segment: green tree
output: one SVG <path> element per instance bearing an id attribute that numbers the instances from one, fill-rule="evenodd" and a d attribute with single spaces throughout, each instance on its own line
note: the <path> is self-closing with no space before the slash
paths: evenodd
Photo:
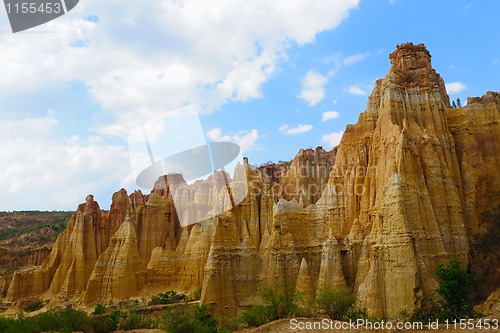
<path id="1" fill-rule="evenodd" d="M 457 108 L 457 106 L 455 102 L 456 101 L 452 101 L 452 108 Z"/>
<path id="2" fill-rule="evenodd" d="M 461 107 L 461 102 L 459 98 L 457 98 L 456 103 L 457 107 Z"/>
<path id="3" fill-rule="evenodd" d="M 475 280 L 474 276 L 463 269 L 461 269 L 461 261 L 451 260 L 446 268 L 441 264 L 436 272 L 439 279 L 439 289 L 435 292 L 443 298 L 440 305 L 441 309 L 440 316 L 447 319 L 453 319 L 468 318 L 474 315 L 473 309 L 471 305 L 471 298 L 475 285 Z"/>

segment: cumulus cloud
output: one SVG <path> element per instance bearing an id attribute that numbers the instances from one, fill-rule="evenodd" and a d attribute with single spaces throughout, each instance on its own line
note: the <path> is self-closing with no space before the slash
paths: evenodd
<path id="1" fill-rule="evenodd" d="M 320 102 L 324 98 L 325 92 L 325 86 L 328 81 L 327 77 L 324 76 L 314 71 L 309 71 L 305 76 L 302 81 L 302 90 L 298 96 L 309 104 L 309 106 L 313 106 Z"/>
<path id="2" fill-rule="evenodd" d="M 84 140 L 77 135 L 61 138 L 56 138 L 58 121 L 50 117 L 40 117 L 0 122 L 0 150 L 2 154 L 0 161 L 0 183 L 3 190 L 0 194 L 0 210 L 39 209 L 56 209 L 67 210 L 74 209 L 78 203 L 83 201 L 88 193 L 101 194 L 105 192 L 110 198 L 109 187 L 116 189 L 123 186 L 122 182 L 130 172 L 128 156 L 125 147 L 105 144 L 97 136 Z M 47 207 L 47 201 L 51 202 L 51 207 Z M 109 199 L 104 197 L 104 201 Z"/>
<path id="3" fill-rule="evenodd" d="M 364 90 L 357 85 L 353 85 L 348 88 L 348 92 L 352 94 L 357 95 L 363 96 L 367 94 L 367 92 L 368 91 Z"/>
<path id="4" fill-rule="evenodd" d="M 286 135 L 294 135 L 304 133 L 309 131 L 313 129 L 313 126 L 308 124 L 300 124 L 296 127 L 290 128 L 288 124 L 284 124 L 278 128 L 279 131 Z"/>
<path id="5" fill-rule="evenodd" d="M 72 12 L 39 28 L 53 32 L 49 34 L 21 34 L 13 36 L 6 34 L 0 36 L 2 77 L 0 88 L 9 87 L 10 94 L 16 90 L 22 92 L 33 91 L 50 82 L 54 85 L 73 80 L 83 82 L 91 95 L 103 108 L 113 113 L 121 126 L 129 127 L 139 117 L 149 118 L 156 110 L 170 110 L 189 103 L 200 105 L 203 111 L 209 112 L 232 100 L 242 101 L 262 97 L 261 86 L 275 71 L 277 61 L 286 57 L 286 51 L 291 43 L 302 44 L 312 42 L 318 33 L 335 28 L 358 4 L 360 0 L 342 0 L 329 3 L 304 1 L 284 2 L 278 0 L 243 2 L 224 0 L 214 3 L 198 1 L 180 1 L 126 2 L 115 0 L 100 1 L 90 0 L 79 4 Z M 90 15 L 98 16 L 98 20 L 83 19 Z M 3 27 L 8 22 L 4 18 Z"/>
<path id="6" fill-rule="evenodd" d="M 259 137 L 258 130 L 254 129 L 247 131 L 241 131 L 233 135 L 223 134 L 221 128 L 216 128 L 209 130 L 206 134 L 208 139 L 212 141 L 224 141 L 233 142 L 239 145 L 242 152 L 248 151 L 254 147 Z"/>
<path id="7" fill-rule="evenodd" d="M 322 122 L 327 121 L 329 120 L 338 118 L 341 115 L 338 112 L 334 111 L 327 111 L 322 114 Z"/>
<path id="8" fill-rule="evenodd" d="M 343 134 L 344 134 L 344 131 L 340 131 L 338 132 L 334 132 L 322 136 L 322 141 L 326 144 L 328 148 L 332 148 L 338 145 L 339 144 Z"/>
<path id="9" fill-rule="evenodd" d="M 460 82 L 451 82 L 453 83 L 446 84 L 446 89 L 448 94 L 457 94 L 467 89 L 467 86 L 464 84 Z"/>
<path id="10" fill-rule="evenodd" d="M 87 193 L 103 191 L 106 200 L 110 195 L 109 189 L 134 184 L 125 145 L 119 138 L 126 139 L 130 130 L 153 116 L 193 103 L 203 112 L 212 112 L 230 101 L 243 101 L 262 97 L 261 87 L 275 72 L 280 61 L 286 59 L 289 46 L 311 43 L 319 33 L 336 28 L 358 4 L 360 0 L 341 0 L 329 2 L 258 0 L 249 2 L 226 0 L 214 2 L 189 0 L 183 1 L 168 1 L 124 2 L 120 0 L 85 0 L 68 14 L 25 33 L 0 35 L 2 73 L 0 79 L 1 114 L 12 116 L 12 122 L 1 119 L 2 131 L 16 128 L 18 132 L 0 133 L 0 147 L 2 152 L 0 186 L 7 190 L 0 194 L 1 209 L 72 209 Z M 59 121 L 74 116 L 79 107 L 68 97 L 63 101 L 64 111 L 58 108 L 58 118 L 40 117 L 40 110 L 21 111 L 5 107 L 14 100 L 38 101 L 49 96 L 62 96 L 60 87 L 78 82 L 80 92 L 86 96 L 97 110 L 97 121 L 83 125 L 75 135 L 62 135 L 57 129 Z M 250 149 L 258 139 L 258 131 L 254 129 L 228 136 L 245 149 Z M 7 15 L 0 15 L 0 30 L 9 30 Z M 215 131 L 210 135 L 224 138 L 229 135 Z M 83 132 L 93 133 L 93 140 L 87 139 Z M 312 104 L 320 97 L 310 97 Z"/>

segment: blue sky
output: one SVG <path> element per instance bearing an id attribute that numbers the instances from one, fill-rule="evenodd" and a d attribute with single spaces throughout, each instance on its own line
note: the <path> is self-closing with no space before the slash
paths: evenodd
<path id="1" fill-rule="evenodd" d="M 0 210 L 42 209 L 47 210 L 72 210 L 92 192 L 103 209 L 108 209 L 112 193 L 122 187 L 130 191 L 136 188 L 128 154 L 127 135 L 138 124 L 164 112 L 194 103 L 201 114 L 201 123 L 208 138 L 215 140 L 229 140 L 240 144 L 251 163 L 292 159 L 300 148 L 322 146 L 328 150 L 337 144 L 347 124 L 354 123 L 363 110 L 376 80 L 384 76 L 390 66 L 388 56 L 399 43 L 425 43 L 432 56 L 433 66 L 445 81 L 451 98 L 466 101 L 467 96 L 480 96 L 489 90 L 500 91 L 500 24 L 497 18 L 500 7 L 499 1 L 412 1 L 408 0 L 250 1 L 155 1 L 84 0 L 68 14 L 44 25 L 16 34 L 11 33 L 4 8 L 0 10 Z"/>

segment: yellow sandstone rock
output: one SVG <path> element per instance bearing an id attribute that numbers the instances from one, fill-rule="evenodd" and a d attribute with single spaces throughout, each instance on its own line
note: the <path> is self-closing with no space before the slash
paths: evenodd
<path id="1" fill-rule="evenodd" d="M 80 206 L 40 267 L 14 273 L 11 279 L 3 279 L 4 288 L 9 284 L 5 301 L 13 303 L 30 296 L 41 295 L 47 298 L 65 297 L 85 303 L 110 302 L 174 289 L 180 292 L 192 293 L 202 286 L 202 301 L 211 304 L 220 314 L 235 315 L 240 307 L 256 301 L 258 287 L 279 282 L 294 283 L 308 302 L 320 289 L 346 286 L 355 292 L 359 306 L 367 309 L 370 315 L 393 317 L 403 310 L 410 313 L 431 298 L 437 286 L 435 270 L 453 258 L 469 265 L 471 239 L 488 232 L 492 222 L 483 218 L 500 205 L 500 93 L 489 92 L 480 98 L 469 98 L 466 107 L 451 108 L 443 81 L 431 66 L 431 56 L 424 46 L 407 43 L 399 46 L 390 56 L 391 68 L 385 77 L 377 82 L 364 111 L 355 125 L 348 125 L 339 146 L 329 153 L 321 148 L 302 150 L 291 163 L 270 164 L 254 169 L 246 160 L 235 168 L 233 190 L 248 182 L 248 196 L 234 208 L 225 184 L 226 173 L 217 172 L 208 179 L 189 185 L 178 175 L 162 176 L 149 196 L 137 191 L 128 196 L 124 189 L 114 194 L 110 213 L 103 213 L 91 196 Z M 500 259 L 492 255 L 489 262 L 498 268 Z M 179 202 L 185 210 L 179 216 L 175 206 Z M 198 223 L 185 225 L 194 219 Z M 123 222 L 128 213 L 131 219 Z"/>

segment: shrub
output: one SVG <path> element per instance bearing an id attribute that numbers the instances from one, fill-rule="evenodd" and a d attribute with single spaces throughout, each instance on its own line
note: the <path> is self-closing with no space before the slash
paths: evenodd
<path id="1" fill-rule="evenodd" d="M 178 302 L 184 299 L 184 295 L 179 294 L 173 290 L 169 290 L 171 291 L 167 291 L 164 293 L 159 293 L 150 300 L 148 304 L 151 305 L 166 304 L 170 304 Z"/>
<path id="2" fill-rule="evenodd" d="M 199 286 L 195 291 L 193 294 L 193 300 L 200 300 L 201 298 L 202 290 L 202 286 Z"/>
<path id="3" fill-rule="evenodd" d="M 123 314 L 122 314 L 120 322 L 118 326 L 121 330 L 125 330 L 125 331 L 134 329 L 145 328 L 153 328 L 157 325 L 151 320 L 148 320 L 144 315 L 140 314 L 134 309 L 132 309 Z"/>
<path id="4" fill-rule="evenodd" d="M 258 305 L 255 305 L 250 307 L 244 311 L 238 316 L 238 320 L 242 323 L 247 327 L 257 327 L 271 321 L 270 315 L 267 307 Z"/>
<path id="5" fill-rule="evenodd" d="M 260 292 L 262 298 L 269 311 L 271 320 L 275 320 L 285 318 L 297 314 L 299 311 L 299 307 L 297 303 L 301 298 L 299 294 L 295 293 L 295 284 L 286 283 L 280 284 L 277 283 L 273 285 L 264 287 Z"/>
<path id="6" fill-rule="evenodd" d="M 25 319 L 32 324 L 33 328 L 32 332 L 58 331 L 62 333 L 69 333 L 78 331 L 88 333 L 93 332 L 92 323 L 88 315 L 84 311 L 73 309 L 72 307 L 68 307 L 63 310 L 57 310 L 43 313 L 31 318 Z"/>
<path id="7" fill-rule="evenodd" d="M 27 312 L 32 312 L 38 310 L 42 308 L 44 304 L 43 303 L 41 300 L 37 300 L 28 304 L 24 309 Z"/>
<path id="8" fill-rule="evenodd" d="M 68 307 L 69 308 L 50 311 L 31 317 L 18 316 L 16 319 L 0 317 L 0 332 L 5 333 L 28 333 L 51 332 L 69 333 L 73 332 L 96 333 L 107 333 L 115 331 L 118 327 L 118 323 L 120 318 L 120 311 L 115 311 L 108 316 L 98 315 L 91 317 L 87 315 L 84 311 L 78 310 Z"/>
<path id="9" fill-rule="evenodd" d="M 117 309 L 109 315 L 94 315 L 92 318 L 92 322 L 94 333 L 107 333 L 112 332 L 117 330 L 120 320 L 121 313 Z"/>
<path id="10" fill-rule="evenodd" d="M 219 333 L 228 333 L 236 331 L 240 328 L 239 325 L 240 323 L 237 317 L 233 317 L 228 319 L 223 318 L 219 324 Z"/>
<path id="11" fill-rule="evenodd" d="M 347 318 L 352 320 L 363 319 L 369 319 L 369 317 L 366 309 L 364 308 L 361 309 L 361 308 L 354 307 L 350 309 L 346 315 Z"/>
<path id="12" fill-rule="evenodd" d="M 330 319 L 335 320 L 343 320 L 347 319 L 349 314 L 353 315 L 362 315 L 361 310 L 354 309 L 355 296 L 349 289 L 345 288 L 335 288 L 331 289 L 321 290 L 316 301 L 320 309 L 324 311 Z"/>
<path id="13" fill-rule="evenodd" d="M 453 260 L 450 261 L 447 267 L 440 265 L 436 273 L 439 279 L 439 287 L 436 293 L 442 297 L 442 301 L 440 303 L 440 312 L 439 317 L 446 319 L 457 319 L 473 317 L 474 313 L 471 303 L 471 296 L 475 286 L 475 281 L 474 276 L 461 268 L 461 262 Z"/>
<path id="14" fill-rule="evenodd" d="M 92 315 L 99 315 L 104 313 L 106 309 L 106 308 L 103 304 L 99 303 L 97 303 L 92 313 Z"/>
<path id="15" fill-rule="evenodd" d="M 197 329 L 196 332 L 217 333 L 218 331 L 217 321 L 212 315 L 207 305 L 205 303 L 200 305 L 195 305 L 195 309 L 194 320 L 197 325 L 200 329 Z"/>
<path id="16" fill-rule="evenodd" d="M 216 319 L 211 314 L 207 305 L 203 303 L 202 305 L 198 305 L 186 307 L 179 307 L 167 309 L 164 314 L 161 327 L 162 328 L 171 333 L 215 333 L 219 332 Z"/>
<path id="17" fill-rule="evenodd" d="M 255 327 L 271 321 L 280 319 L 299 314 L 301 313 L 301 309 L 297 304 L 301 299 L 301 295 L 295 292 L 295 285 L 287 283 L 279 284 L 277 283 L 270 286 L 266 286 L 260 290 L 260 295 L 265 305 L 257 305 L 251 306 L 240 314 L 239 319 L 242 323 L 249 327 Z"/>

